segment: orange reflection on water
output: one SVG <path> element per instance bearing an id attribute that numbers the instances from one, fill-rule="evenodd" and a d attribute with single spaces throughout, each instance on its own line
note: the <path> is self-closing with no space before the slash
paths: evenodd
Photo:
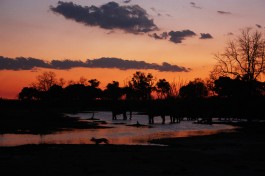
<path id="1" fill-rule="evenodd" d="M 97 130 L 90 130 L 89 132 L 86 130 L 74 130 L 76 131 L 62 132 L 54 134 L 44 135 L 38 135 L 16 134 L 4 134 L 0 136 L 0 146 L 15 146 L 29 144 L 94 144 L 90 141 L 91 137 L 97 133 Z M 211 135 L 216 134 L 222 132 L 234 132 L 230 129 L 223 129 L 221 130 L 195 130 L 189 131 L 167 132 L 162 132 L 141 136 L 128 136 L 120 137 L 120 136 L 108 138 L 110 144 L 129 145 L 153 145 L 148 142 L 154 139 L 169 138 L 178 138 L 183 137 L 200 136 Z M 109 130 L 103 130 L 106 132 Z"/>

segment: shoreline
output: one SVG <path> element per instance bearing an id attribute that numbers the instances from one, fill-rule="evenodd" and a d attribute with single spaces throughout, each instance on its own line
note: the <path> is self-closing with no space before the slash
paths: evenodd
<path id="1" fill-rule="evenodd" d="M 254 175 L 265 175 L 265 159 L 264 154 L 265 140 L 264 136 L 265 132 L 265 122 L 255 123 L 250 124 L 242 123 L 236 133 L 222 133 L 209 136 L 205 136 L 182 138 L 159 139 L 159 142 L 170 146 L 164 147 L 155 146 L 107 145 L 58 145 L 53 144 L 31 145 L 27 145 L 15 147 L 0 147 L 0 171 L 6 175 L 14 175 L 19 174 L 36 175 L 207 175 L 231 175 L 235 176 Z"/>
<path id="2" fill-rule="evenodd" d="M 84 129 L 75 129 L 69 130 L 61 131 L 57 133 L 45 134 L 21 134 L 17 133 L 3 134 L 2 143 L 0 140 L 0 146 L 5 147 L 14 147 L 24 145 L 29 145 L 33 144 L 37 145 L 42 144 L 73 144 L 77 145 L 82 144 L 93 144 L 89 139 L 96 136 L 92 135 L 88 136 L 87 139 L 84 139 L 84 134 L 89 135 L 89 132 Z M 234 132 L 236 128 L 231 125 L 227 126 L 223 126 L 222 128 L 218 127 L 215 129 L 198 129 L 188 130 L 166 131 L 159 131 L 151 133 L 145 134 L 140 135 L 140 134 L 133 136 L 120 136 L 119 138 L 113 137 L 105 137 L 109 140 L 109 144 L 116 145 L 156 145 L 160 145 L 164 146 L 164 144 L 155 143 L 151 143 L 152 140 L 157 140 L 167 138 L 184 138 L 189 137 L 202 136 L 213 135 L 219 133 L 227 133 Z M 68 135 L 70 136 L 73 134 L 79 134 L 80 138 L 77 137 L 75 138 L 72 137 L 66 138 L 64 137 Z M 58 138 L 60 134 L 62 134 L 62 138 Z M 12 140 L 8 142 L 8 138 L 11 138 Z M 128 124 L 124 127 L 129 126 Z M 138 127 L 141 128 L 143 127 Z M 87 129 L 88 130 L 92 129 Z"/>

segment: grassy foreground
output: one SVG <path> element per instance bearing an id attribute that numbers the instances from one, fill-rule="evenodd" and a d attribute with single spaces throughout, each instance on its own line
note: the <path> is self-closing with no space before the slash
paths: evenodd
<path id="1" fill-rule="evenodd" d="M 217 176 L 221 175 L 246 176 L 252 175 L 254 176 L 265 175 L 265 150 L 265 123 L 253 123 L 251 124 L 242 124 L 242 128 L 236 133 L 225 133 L 209 136 L 155 140 L 154 143 L 160 143 L 169 145 L 168 147 L 150 146 L 103 145 L 28 145 L 16 147 L 0 147 L 0 167 L 1 175 L 81 175 L 171 175 L 190 175 Z"/>

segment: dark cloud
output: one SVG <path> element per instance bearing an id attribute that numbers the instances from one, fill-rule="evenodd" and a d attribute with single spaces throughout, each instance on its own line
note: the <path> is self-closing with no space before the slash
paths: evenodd
<path id="1" fill-rule="evenodd" d="M 182 43 L 183 40 L 188 37 L 192 37 L 196 35 L 197 34 L 190 30 L 183 30 L 181 31 L 172 31 L 168 33 L 168 34 L 170 38 L 169 40 L 172 42 L 177 43 Z"/>
<path id="2" fill-rule="evenodd" d="M 258 24 L 256 24 L 256 27 L 261 28 L 262 28 L 262 26 Z"/>
<path id="3" fill-rule="evenodd" d="M 63 15 L 66 19 L 70 19 L 83 24 L 90 26 L 97 26 L 106 29 L 120 29 L 130 33 L 135 33 L 135 34 L 143 32 L 148 32 L 153 31 L 158 29 L 157 27 L 144 9 L 137 5 L 131 5 L 121 6 L 115 2 L 110 2 L 99 7 L 95 6 L 84 6 L 77 5 L 72 2 L 65 2 L 59 1 L 56 7 L 51 6 L 50 9 L 55 13 Z"/>
<path id="4" fill-rule="evenodd" d="M 130 3 L 132 1 L 130 0 L 123 0 L 124 3 Z"/>
<path id="5" fill-rule="evenodd" d="M 68 69 L 80 67 L 89 68 L 114 68 L 123 70 L 134 69 L 152 69 L 160 71 L 171 72 L 187 72 L 191 70 L 188 68 L 183 67 L 175 65 L 172 65 L 166 62 L 165 61 L 162 65 L 154 63 L 148 63 L 144 61 L 126 60 L 125 60 L 118 58 L 109 58 L 89 59 L 83 63 L 83 61 L 67 60 L 53 60 L 50 62 L 46 62 L 40 59 L 19 57 L 14 59 L 0 56 L 0 70 L 31 70 L 36 71 L 36 68 L 40 68 L 61 69 Z"/>
<path id="6" fill-rule="evenodd" d="M 65 60 L 52 60 L 50 63 L 50 67 L 54 69 L 69 69 L 77 67 L 87 67 L 87 64 L 86 63 L 79 60 L 80 61 L 71 60 L 67 59 Z"/>
<path id="7" fill-rule="evenodd" d="M 195 2 L 190 2 L 191 7 L 199 9 L 203 9 L 201 7 L 197 6 Z"/>
<path id="8" fill-rule="evenodd" d="M 155 39 L 163 40 L 167 40 L 169 37 L 169 41 L 173 42 L 177 44 L 180 43 L 188 37 L 191 37 L 196 36 L 196 33 L 190 30 L 181 30 L 183 31 L 178 31 L 164 32 L 160 34 L 155 33 L 151 34 L 149 34 L 149 36 Z M 200 38 L 198 39 L 213 39 L 213 36 L 211 34 L 207 33 L 200 33 Z"/>
<path id="9" fill-rule="evenodd" d="M 149 34 L 149 36 L 155 39 L 167 39 L 168 37 L 168 33 L 166 32 L 161 33 L 163 34 L 152 33 L 154 34 Z"/>
<path id="10" fill-rule="evenodd" d="M 159 67 L 159 71 L 164 72 L 187 72 L 191 70 L 191 69 L 183 67 L 180 67 L 176 65 L 172 65 L 166 62 L 163 62 L 162 65 L 157 66 Z"/>
<path id="11" fill-rule="evenodd" d="M 177 44 L 180 43 L 188 37 L 191 37 L 196 36 L 196 33 L 190 30 L 181 30 L 183 31 L 178 31 L 164 32 L 160 34 L 155 33 L 151 34 L 149 34 L 149 36 L 155 39 L 164 40 L 168 39 L 169 37 L 169 41 L 173 42 Z M 211 34 L 207 33 L 200 33 L 200 39 L 211 39 L 214 37 Z"/>
<path id="12" fill-rule="evenodd" d="M 16 57 L 18 58 L 12 59 L 0 56 L 0 70 L 30 70 L 34 68 L 34 67 L 38 67 L 49 68 L 50 66 L 50 64 L 43 61 L 43 60 L 32 58 Z"/>
<path id="13" fill-rule="evenodd" d="M 225 15 L 231 14 L 231 12 L 221 11 L 217 11 L 217 13 Z"/>
<path id="14" fill-rule="evenodd" d="M 212 39 L 213 38 L 211 34 L 207 33 L 202 33 L 199 35 L 201 35 L 200 39 Z"/>
<path id="15" fill-rule="evenodd" d="M 99 68 L 117 68 L 122 70 L 133 69 L 152 69 L 162 71 L 172 72 L 176 72 L 189 71 L 189 69 L 175 65 L 173 65 L 166 63 L 166 62 L 161 65 L 154 63 L 147 63 L 144 61 L 126 60 L 121 59 L 117 58 L 101 58 L 99 59 L 89 60 L 88 59 L 86 63 L 92 67 Z"/>

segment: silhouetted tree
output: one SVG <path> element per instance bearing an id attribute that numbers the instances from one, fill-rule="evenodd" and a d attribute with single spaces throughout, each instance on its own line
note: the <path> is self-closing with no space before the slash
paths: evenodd
<path id="1" fill-rule="evenodd" d="M 214 91 L 219 95 L 217 96 L 228 97 L 244 97 L 249 96 L 249 94 L 250 92 L 252 96 L 258 96 L 262 95 L 265 89 L 264 88 L 264 83 L 262 83 L 258 81 L 251 81 L 251 83 L 253 86 L 251 89 L 249 86 L 249 82 L 244 81 L 237 78 L 236 79 L 232 79 L 229 77 L 219 77 L 219 79 L 215 80 L 214 85 Z"/>
<path id="2" fill-rule="evenodd" d="M 130 88 L 127 88 L 130 93 L 135 94 L 136 98 L 139 99 L 144 100 L 151 99 L 151 94 L 152 90 L 154 87 L 154 78 L 152 74 L 150 73 L 149 73 L 146 75 L 145 73 L 138 71 L 133 75 L 133 76 L 128 86 Z"/>
<path id="3" fill-rule="evenodd" d="M 213 79 L 209 78 L 205 80 L 205 84 L 207 88 L 208 92 L 209 97 L 210 96 L 212 96 L 216 95 L 215 88 L 214 90 L 215 84 L 216 83 L 214 83 L 216 79 Z"/>
<path id="4" fill-rule="evenodd" d="M 159 99 L 160 98 L 167 98 L 169 96 L 171 88 L 169 82 L 164 79 L 159 79 L 159 80 L 156 84 L 156 91 Z"/>
<path id="5" fill-rule="evenodd" d="M 50 72 L 44 72 L 40 75 L 38 75 L 36 79 L 37 79 L 37 82 L 33 83 L 32 82 L 33 87 L 39 90 L 40 91 L 48 91 L 52 85 L 57 84 L 56 75 L 54 72 L 48 71 Z"/>
<path id="6" fill-rule="evenodd" d="M 101 82 L 96 79 L 92 79 L 87 82 L 89 82 L 91 87 L 97 88 L 100 84 L 100 83 Z"/>
<path id="7" fill-rule="evenodd" d="M 55 101 L 62 100 L 63 96 L 63 92 L 64 94 L 63 90 L 62 86 L 61 86 L 54 84 L 54 86 L 53 84 L 47 92 L 47 97 L 46 97 L 47 99 Z"/>
<path id="8" fill-rule="evenodd" d="M 252 32 L 250 28 L 245 29 L 241 30 L 241 35 L 236 39 L 229 42 L 223 53 L 214 55 L 216 60 L 217 60 L 217 64 L 214 69 L 214 73 L 220 76 L 226 76 L 239 79 L 248 82 L 255 81 L 259 77 L 261 73 L 265 73 L 265 39 L 261 32 L 256 31 Z"/>
<path id="9" fill-rule="evenodd" d="M 57 84 L 62 87 L 64 87 L 66 83 L 65 79 L 64 78 L 60 78 Z"/>
<path id="10" fill-rule="evenodd" d="M 177 98 L 179 95 L 179 91 L 181 87 L 187 84 L 185 81 L 179 78 L 178 80 L 173 80 L 170 84 L 170 88 L 169 97 L 173 98 Z"/>
<path id="11" fill-rule="evenodd" d="M 105 97 L 110 99 L 112 100 L 116 100 L 120 99 L 123 93 L 123 89 L 120 87 L 119 86 L 119 82 L 115 81 L 111 82 L 113 83 L 108 83 L 104 92 Z"/>
<path id="12" fill-rule="evenodd" d="M 35 100 L 39 98 L 38 96 L 39 92 L 36 88 L 30 87 L 24 87 L 21 91 L 18 96 L 19 100 Z"/>
<path id="13" fill-rule="evenodd" d="M 183 86 L 180 88 L 180 92 L 179 93 L 181 97 L 186 98 L 199 98 L 204 97 L 208 95 L 208 91 L 206 86 L 203 80 L 202 80 L 198 78 L 197 77 L 194 81 L 190 81 L 187 85 Z"/>
<path id="14" fill-rule="evenodd" d="M 87 81 L 88 82 L 86 78 L 82 76 L 81 76 L 78 82 L 80 84 L 87 85 Z"/>
<path id="15" fill-rule="evenodd" d="M 98 88 L 100 84 L 100 80 L 99 82 L 97 79 L 92 79 L 88 81 L 90 85 L 88 87 L 87 85 L 87 90 L 89 94 L 89 99 L 98 99 L 102 98 L 102 90 L 99 88 Z"/>
<path id="16" fill-rule="evenodd" d="M 88 90 L 87 90 L 85 85 L 81 84 L 72 84 L 74 85 L 70 85 L 65 88 L 64 91 L 66 99 L 74 101 L 81 101 L 85 100 L 89 98 L 89 94 Z"/>
<path id="17" fill-rule="evenodd" d="M 237 80 L 234 80 L 229 77 L 219 77 L 219 79 L 215 80 L 214 83 L 214 91 L 219 95 L 217 96 L 225 97 L 229 97 L 238 95 L 240 90 L 242 90 L 243 87 L 240 86 L 240 82 L 237 78 Z"/>
<path id="18" fill-rule="evenodd" d="M 132 100 L 139 99 L 139 97 L 135 89 L 130 85 L 123 87 L 123 92 L 126 96 L 126 100 Z"/>

